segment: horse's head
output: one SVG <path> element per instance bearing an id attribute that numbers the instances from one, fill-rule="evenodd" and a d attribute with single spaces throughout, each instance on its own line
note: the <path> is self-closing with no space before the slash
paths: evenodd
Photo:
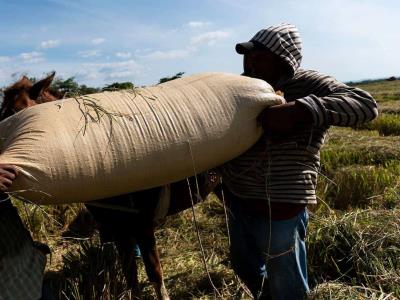
<path id="1" fill-rule="evenodd" d="M 0 109 L 0 120 L 2 120 L 25 108 L 42 103 L 48 102 L 56 100 L 61 97 L 49 89 L 55 75 L 55 71 L 45 78 L 33 84 L 25 75 L 18 81 L 13 84 L 4 91 L 4 97 L 3 102 Z"/>

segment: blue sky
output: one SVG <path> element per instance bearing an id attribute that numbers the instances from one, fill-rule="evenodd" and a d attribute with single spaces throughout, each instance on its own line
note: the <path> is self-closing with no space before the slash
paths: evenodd
<path id="1" fill-rule="evenodd" d="M 260 0 L 173 0 L 146 1 L 62 0 L 33 1 L 22 0 L 0 0 L 0 40 L 0 87 L 8 84 L 25 74 L 38 77 L 53 70 L 64 79 L 74 75 L 79 83 L 94 86 L 99 86 L 118 81 L 130 81 L 138 85 L 156 84 L 161 77 L 169 76 L 181 71 L 191 74 L 209 71 L 240 73 L 242 69 L 242 57 L 235 53 L 234 46 L 237 42 L 247 41 L 261 28 L 283 22 L 294 23 L 299 29 L 303 42 L 304 56 L 302 67 L 315 69 L 344 81 L 394 76 L 400 76 L 400 1 L 396 0 L 279 0 L 274 1 Z"/>

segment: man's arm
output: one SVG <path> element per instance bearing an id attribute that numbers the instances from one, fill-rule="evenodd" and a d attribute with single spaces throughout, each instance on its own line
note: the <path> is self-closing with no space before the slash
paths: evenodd
<path id="1" fill-rule="evenodd" d="M 360 89 L 351 87 L 339 82 L 332 77 L 323 75 L 315 71 L 308 71 L 300 70 L 284 89 L 285 97 L 289 102 L 286 104 L 268 108 L 260 116 L 260 121 L 266 130 L 277 133 L 287 133 L 296 128 L 307 125 L 312 125 L 316 127 L 327 126 L 352 126 L 372 120 L 378 115 L 377 104 L 370 94 Z"/>
<path id="2" fill-rule="evenodd" d="M 258 119 L 259 123 L 264 129 L 267 133 L 278 134 L 284 134 L 292 132 L 293 130 L 312 125 L 312 116 L 308 109 L 304 105 L 293 102 L 289 102 L 285 104 L 272 106 L 266 109 L 259 115 Z"/>
<path id="3" fill-rule="evenodd" d="M 311 85 L 308 89 L 308 95 L 299 98 L 295 101 L 305 106 L 311 112 L 314 126 L 352 126 L 367 122 L 377 117 L 378 113 L 377 104 L 370 94 L 358 88 L 350 87 L 329 76 L 323 75 L 315 71 L 301 71 L 302 75 L 300 79 L 306 84 Z"/>

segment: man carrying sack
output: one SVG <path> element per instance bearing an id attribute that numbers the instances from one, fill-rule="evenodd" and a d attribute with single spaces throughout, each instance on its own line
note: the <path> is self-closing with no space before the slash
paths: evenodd
<path id="1" fill-rule="evenodd" d="M 308 219 L 306 205 L 316 203 L 316 191 L 317 176 L 320 166 L 319 153 L 329 126 L 352 126 L 374 119 L 378 113 L 376 103 L 369 94 L 359 89 L 350 87 L 329 76 L 323 75 L 315 71 L 300 69 L 302 43 L 296 26 L 286 23 L 260 30 L 249 42 L 236 44 L 236 52 L 244 57 L 244 71 L 242 75 L 265 80 L 284 95 L 287 103 L 265 109 L 259 117 L 259 123 L 264 127 L 264 134 L 254 146 L 244 154 L 221 167 L 221 172 L 226 188 L 227 200 L 230 211 L 229 218 L 231 246 L 230 250 L 232 266 L 251 291 L 254 297 L 260 299 L 303 299 L 309 291 L 307 273 L 305 237 Z"/>

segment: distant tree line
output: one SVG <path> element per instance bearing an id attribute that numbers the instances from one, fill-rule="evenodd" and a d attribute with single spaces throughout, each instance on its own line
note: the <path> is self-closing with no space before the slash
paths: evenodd
<path id="1" fill-rule="evenodd" d="M 374 79 L 370 79 L 358 81 L 352 81 L 346 82 L 347 85 L 352 86 L 362 84 L 374 83 L 378 83 L 384 81 L 391 81 L 400 80 L 400 77 L 391 76 L 391 77 L 386 78 Z"/>
<path id="2" fill-rule="evenodd" d="M 94 87 L 90 87 L 84 84 L 80 85 L 75 79 L 75 77 L 71 77 L 66 79 L 58 78 L 55 79 L 52 85 L 52 88 L 66 95 L 66 97 L 76 95 L 82 95 L 95 93 L 103 91 L 112 91 L 128 89 L 133 89 L 136 87 L 134 83 L 128 81 L 126 82 L 115 82 L 107 85 L 101 88 Z M 183 76 L 184 72 L 179 72 L 172 76 L 168 77 L 164 77 L 159 80 L 159 84 L 173 80 L 179 78 Z M 31 79 L 35 82 L 35 77 Z"/>
<path id="3" fill-rule="evenodd" d="M 163 83 L 176 79 L 181 78 L 183 76 L 184 72 L 180 72 L 174 75 L 175 76 L 168 77 L 164 77 L 159 80 L 159 84 Z"/>

